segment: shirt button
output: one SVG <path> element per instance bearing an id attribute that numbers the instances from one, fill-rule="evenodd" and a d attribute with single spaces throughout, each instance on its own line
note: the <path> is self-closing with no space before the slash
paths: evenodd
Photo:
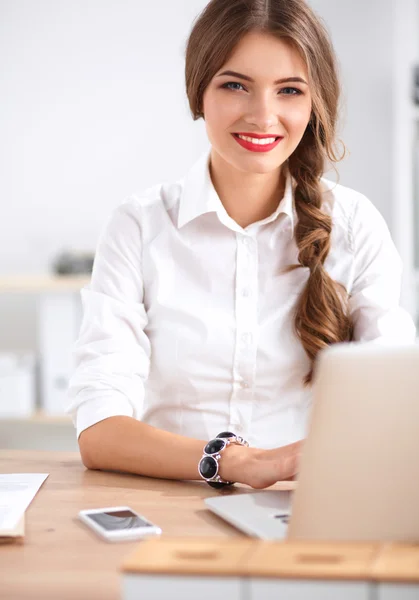
<path id="1" fill-rule="evenodd" d="M 243 288 L 241 294 L 242 292 L 242 296 L 247 298 L 251 296 L 251 290 L 248 288 Z"/>
<path id="2" fill-rule="evenodd" d="M 240 383 L 241 388 L 246 389 L 248 389 L 250 386 L 249 382 L 245 380 Z"/>
<path id="3" fill-rule="evenodd" d="M 252 334 L 250 333 L 244 333 L 242 336 L 242 341 L 246 344 L 251 343 L 252 339 Z"/>

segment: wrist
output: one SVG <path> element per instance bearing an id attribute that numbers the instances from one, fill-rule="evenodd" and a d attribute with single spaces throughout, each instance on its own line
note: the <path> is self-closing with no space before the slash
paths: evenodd
<path id="1" fill-rule="evenodd" d="M 227 481 L 233 481 L 239 483 L 249 484 L 248 479 L 248 474 L 251 469 L 250 467 L 256 459 L 260 450 L 256 448 L 253 448 L 236 444 L 230 444 L 223 452 L 222 458 L 219 464 L 219 473 L 222 478 Z"/>

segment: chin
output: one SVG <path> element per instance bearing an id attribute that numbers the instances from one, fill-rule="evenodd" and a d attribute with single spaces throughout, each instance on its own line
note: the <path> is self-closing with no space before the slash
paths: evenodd
<path id="1" fill-rule="evenodd" d="M 247 172 L 251 172 L 257 174 L 264 174 L 269 173 L 276 170 L 280 168 L 285 161 L 280 159 L 274 160 L 273 157 L 268 160 L 267 157 L 263 157 L 257 158 L 251 157 L 246 161 L 244 161 L 242 169 Z"/>

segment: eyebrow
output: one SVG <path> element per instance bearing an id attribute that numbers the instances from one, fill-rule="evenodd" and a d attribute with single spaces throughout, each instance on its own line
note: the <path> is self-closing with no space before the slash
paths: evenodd
<path id="1" fill-rule="evenodd" d="M 217 77 L 226 76 L 230 76 L 242 79 L 253 83 L 255 81 L 251 77 L 231 70 L 221 72 Z M 308 85 L 306 81 L 300 77 L 288 77 L 282 78 L 274 81 L 274 85 L 280 84 L 288 82 L 295 82 L 302 83 Z"/>

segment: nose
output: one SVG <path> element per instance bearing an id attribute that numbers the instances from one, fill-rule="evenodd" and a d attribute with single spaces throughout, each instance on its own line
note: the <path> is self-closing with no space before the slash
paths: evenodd
<path id="1" fill-rule="evenodd" d="M 273 99 L 270 94 L 255 96 L 250 101 L 248 111 L 244 119 L 249 124 L 255 127 L 260 132 L 268 131 L 278 124 L 279 120 L 278 109 L 278 102 Z"/>

